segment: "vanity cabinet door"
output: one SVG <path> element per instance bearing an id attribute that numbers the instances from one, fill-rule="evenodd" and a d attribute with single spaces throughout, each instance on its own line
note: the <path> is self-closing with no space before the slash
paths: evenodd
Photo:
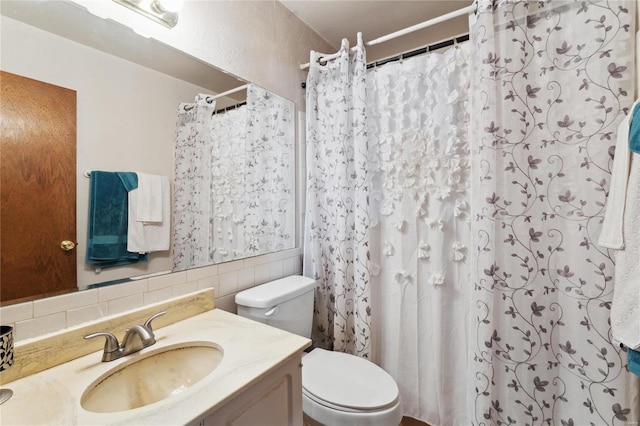
<path id="1" fill-rule="evenodd" d="M 273 372 L 268 374 L 250 388 L 208 416 L 204 420 L 204 426 L 288 426 L 299 426 L 303 425 L 302 404 L 301 357 L 297 355 Z"/>

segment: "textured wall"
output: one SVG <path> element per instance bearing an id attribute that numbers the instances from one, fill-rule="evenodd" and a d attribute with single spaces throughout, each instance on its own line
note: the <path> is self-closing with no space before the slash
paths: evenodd
<path id="1" fill-rule="evenodd" d="M 113 2 L 99 2 L 88 0 L 71 0 L 99 15 L 108 17 L 132 28 L 137 32 L 156 39 L 208 63 L 266 88 L 294 101 L 300 110 L 304 110 L 304 92 L 299 84 L 306 79 L 306 72 L 299 70 L 299 64 L 308 62 L 309 50 L 330 51 L 335 50 L 279 2 L 275 0 L 251 1 L 205 1 L 187 0 L 179 16 L 179 23 L 172 29 L 167 29 Z"/>

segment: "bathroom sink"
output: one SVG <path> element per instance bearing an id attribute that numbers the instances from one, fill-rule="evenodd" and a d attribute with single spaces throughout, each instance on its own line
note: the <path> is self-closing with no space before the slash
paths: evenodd
<path id="1" fill-rule="evenodd" d="M 92 383 L 81 397 L 81 405 L 86 410 L 100 413 L 124 411 L 148 405 L 165 399 L 178 394 L 201 380 L 214 371 L 223 358 L 223 351 L 218 347 L 212 344 L 198 342 L 166 347 L 158 351 L 142 355 L 142 358 L 124 364 L 115 369 L 108 372 Z"/>

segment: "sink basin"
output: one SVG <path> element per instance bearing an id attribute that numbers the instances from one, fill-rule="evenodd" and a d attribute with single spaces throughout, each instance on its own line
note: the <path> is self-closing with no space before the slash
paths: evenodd
<path id="1" fill-rule="evenodd" d="M 88 411 L 102 413 L 124 411 L 148 405 L 178 394 L 201 380 L 212 372 L 220 363 L 223 357 L 223 351 L 215 345 L 197 342 L 166 347 L 156 352 L 151 352 L 132 362 L 124 364 L 105 374 L 90 385 L 81 397 L 81 406 Z"/>

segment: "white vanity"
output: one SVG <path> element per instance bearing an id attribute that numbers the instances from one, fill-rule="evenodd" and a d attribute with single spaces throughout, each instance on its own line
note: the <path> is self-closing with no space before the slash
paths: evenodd
<path id="1" fill-rule="evenodd" d="M 5 425 L 45 424 L 84 425 L 110 424 L 163 425 L 178 424 L 207 425 L 302 425 L 301 355 L 304 349 L 310 345 L 310 340 L 217 309 L 213 309 L 155 330 L 156 343 L 138 352 L 110 362 L 101 362 L 102 351 L 98 351 L 2 385 L 13 390 L 14 396 L 0 407 L 0 424 Z M 123 409 L 130 400 L 143 393 L 143 381 L 148 387 L 173 386 L 175 394 L 151 403 L 138 401 L 139 408 Z M 87 395 L 95 388 L 106 384 L 114 386 L 110 391 L 89 396 L 98 401 L 97 405 L 87 404 Z M 176 377 L 190 376 L 185 383 L 175 383 Z M 116 370 L 126 379 L 114 380 Z M 149 364 L 143 369 L 137 367 Z"/>

